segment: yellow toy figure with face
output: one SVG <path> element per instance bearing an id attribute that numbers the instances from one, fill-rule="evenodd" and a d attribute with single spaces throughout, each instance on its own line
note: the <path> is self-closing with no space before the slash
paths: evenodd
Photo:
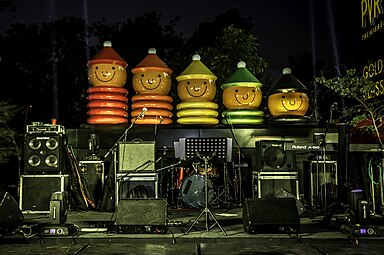
<path id="1" fill-rule="evenodd" d="M 307 121 L 304 115 L 307 113 L 309 105 L 309 99 L 307 93 L 307 88 L 291 74 L 291 68 L 283 68 L 283 75 L 276 85 L 272 89 L 270 94 L 268 98 L 268 108 L 272 116 L 271 121 L 278 121 L 282 122 L 287 121 L 292 122 L 299 121 L 297 122 Z"/>
<path id="2" fill-rule="evenodd" d="M 178 85 L 177 89 L 179 98 L 182 102 L 177 105 L 177 122 L 180 124 L 203 124 L 214 125 L 219 123 L 217 110 L 218 106 L 216 103 L 212 102 L 216 94 L 216 86 L 215 82 L 217 78 L 200 60 L 201 59 L 199 55 L 194 55 L 192 58 L 192 63 L 177 77 Z"/>
<path id="3" fill-rule="evenodd" d="M 216 86 L 215 82 L 217 78 L 200 60 L 201 59 L 199 55 L 194 55 L 192 59 L 192 63 L 177 77 L 178 85 L 177 89 L 179 98 L 184 102 L 187 101 L 212 101 L 216 94 Z"/>
<path id="4" fill-rule="evenodd" d="M 127 63 L 112 49 L 112 45 L 110 41 L 106 41 L 103 45 L 104 46 L 92 59 L 88 61 L 88 77 L 89 83 L 93 86 L 108 86 L 123 87 L 126 81 L 127 75 L 126 71 Z"/>
<path id="5" fill-rule="evenodd" d="M 165 95 L 169 93 L 171 86 L 171 75 L 172 71 L 156 54 L 156 48 L 149 48 L 147 57 L 142 60 L 132 71 L 133 75 L 133 87 L 137 94 L 143 94 L 148 93 Z"/>
<path id="6" fill-rule="evenodd" d="M 262 87 L 262 83 L 248 70 L 247 71 L 245 62 L 241 61 L 237 65 L 237 69 L 223 85 L 222 83 L 223 95 L 223 102 L 227 110 L 222 113 L 223 120 L 223 124 L 262 124 L 264 121 L 263 117 L 264 113 L 258 109 L 262 100 L 262 93 L 260 89 Z"/>

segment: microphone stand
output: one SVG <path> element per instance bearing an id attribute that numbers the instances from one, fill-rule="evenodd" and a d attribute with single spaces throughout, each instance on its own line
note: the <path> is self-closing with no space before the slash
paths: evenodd
<path id="1" fill-rule="evenodd" d="M 241 151 L 240 146 L 238 142 L 237 138 L 233 130 L 233 126 L 231 122 L 230 123 L 230 131 L 236 143 L 238 154 L 238 172 L 239 178 L 238 182 L 239 194 L 239 199 L 240 207 L 242 204 L 242 185 L 241 168 Z M 228 116 L 229 115 L 225 114 L 224 118 L 228 120 Z M 230 120 L 230 117 L 229 118 Z"/>

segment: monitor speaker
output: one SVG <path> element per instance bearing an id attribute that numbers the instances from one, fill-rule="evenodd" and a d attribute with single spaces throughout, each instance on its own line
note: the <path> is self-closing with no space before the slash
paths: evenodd
<path id="1" fill-rule="evenodd" d="M 37 134 L 28 134 L 25 136 L 24 153 L 24 169 L 26 174 L 59 173 L 65 171 L 65 162 L 64 158 L 65 152 L 64 147 L 65 143 L 65 139 L 64 135 L 60 134 L 49 134 L 39 133 Z"/>
<path id="2" fill-rule="evenodd" d="M 23 220 L 24 218 L 22 213 L 19 208 L 17 203 L 13 197 L 7 192 L 0 191 L 0 236 L 6 235 L 10 234 L 17 229 Z"/>
<path id="3" fill-rule="evenodd" d="M 243 210 L 243 221 L 244 231 L 251 234 L 256 233 L 298 233 L 300 225 L 300 219 L 295 199 L 290 197 L 291 198 L 246 198 Z"/>
<path id="4" fill-rule="evenodd" d="M 269 171 L 273 172 L 286 171 L 295 171 L 295 156 L 293 151 L 289 151 L 285 150 L 284 146 L 285 142 L 284 141 L 262 140 L 256 142 L 256 171 Z"/>
<path id="5" fill-rule="evenodd" d="M 157 226 L 166 225 L 167 213 L 167 204 L 166 199 L 121 199 L 119 203 L 116 214 L 116 224 L 119 225 L 147 226 Z"/>

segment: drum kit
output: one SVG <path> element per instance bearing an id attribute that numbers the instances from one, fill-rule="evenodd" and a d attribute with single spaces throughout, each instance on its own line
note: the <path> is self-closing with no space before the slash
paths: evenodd
<path id="1" fill-rule="evenodd" d="M 176 196 L 178 196 L 177 203 L 177 207 L 203 208 L 205 203 L 205 171 L 204 164 L 198 163 L 192 163 L 192 169 L 184 167 L 178 167 L 174 176 L 174 187 L 176 190 Z M 209 165 L 207 169 L 208 195 L 208 203 L 211 204 L 215 201 L 218 195 L 218 191 L 220 187 L 219 180 L 219 172 L 216 166 Z M 179 202 L 181 198 L 182 203 Z"/>

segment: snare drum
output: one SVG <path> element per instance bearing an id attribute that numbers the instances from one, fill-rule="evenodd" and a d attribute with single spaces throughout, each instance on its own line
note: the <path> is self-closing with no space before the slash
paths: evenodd
<path id="1" fill-rule="evenodd" d="M 205 208 L 205 176 L 196 174 L 188 177 L 184 179 L 181 185 L 181 195 L 182 199 L 186 205 L 192 208 Z M 214 197 L 214 193 L 212 181 L 208 178 L 207 182 L 208 190 L 208 203 L 212 202 Z"/>

